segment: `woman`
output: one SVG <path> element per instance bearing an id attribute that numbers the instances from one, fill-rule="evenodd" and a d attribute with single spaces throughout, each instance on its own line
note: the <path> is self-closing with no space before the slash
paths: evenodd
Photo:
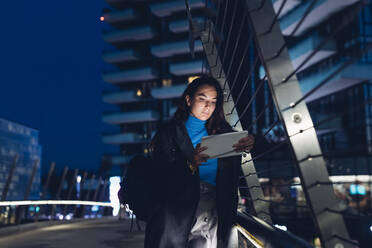
<path id="1" fill-rule="evenodd" d="M 171 121 L 160 128 L 153 140 L 153 153 L 157 174 L 160 190 L 161 205 L 155 211 L 152 218 L 147 223 L 145 239 L 145 247 L 178 248 L 191 247 L 196 248 L 216 248 L 218 240 L 226 243 L 230 229 L 235 222 L 238 197 L 237 195 L 238 179 L 241 172 L 240 166 L 241 156 L 228 157 L 219 159 L 211 159 L 203 153 L 208 147 L 200 147 L 201 138 L 204 136 L 224 133 L 233 131 L 225 120 L 223 110 L 223 94 L 220 85 L 213 77 L 203 77 L 194 80 L 186 89 L 183 94 L 180 105 Z M 251 135 L 240 140 L 231 148 L 237 151 L 248 151 L 252 148 L 254 140 Z"/>

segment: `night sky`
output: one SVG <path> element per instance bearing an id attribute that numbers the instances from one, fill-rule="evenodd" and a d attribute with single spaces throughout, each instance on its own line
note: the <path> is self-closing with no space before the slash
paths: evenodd
<path id="1" fill-rule="evenodd" d="M 1 64 L 0 69 L 0 117 L 34 128 L 39 130 L 39 141 L 43 150 L 42 159 L 43 173 L 47 171 L 51 161 L 55 161 L 60 171 L 65 164 L 72 168 L 78 168 L 92 170 L 98 169 L 102 153 L 116 149 L 101 143 L 101 134 L 110 130 L 101 121 L 102 111 L 108 108 L 101 101 L 102 89 L 108 86 L 101 79 L 103 62 L 101 55 L 104 44 L 102 40 L 102 25 L 99 20 L 104 4 L 104 0 L 70 0 L 60 1 L 40 0 L 36 1 L 22 0 L 20 1 L 2 1 L 0 29 L 1 34 L 0 43 Z"/>

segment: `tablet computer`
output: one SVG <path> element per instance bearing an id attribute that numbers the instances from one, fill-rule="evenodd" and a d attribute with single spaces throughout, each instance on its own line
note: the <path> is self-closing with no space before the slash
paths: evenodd
<path id="1" fill-rule="evenodd" d="M 203 137 L 201 143 L 201 147 L 205 146 L 209 148 L 201 153 L 205 154 L 210 156 L 210 158 L 219 158 L 239 155 L 243 153 L 244 152 L 235 152 L 233 147 L 232 146 L 237 143 L 242 138 L 247 136 L 248 135 L 248 131 L 242 131 L 238 132 L 234 132 L 226 133 L 218 135 L 212 135 Z"/>

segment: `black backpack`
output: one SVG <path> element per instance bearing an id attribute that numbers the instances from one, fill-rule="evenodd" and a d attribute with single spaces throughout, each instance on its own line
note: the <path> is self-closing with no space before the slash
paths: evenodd
<path id="1" fill-rule="evenodd" d="M 151 157 L 147 157 L 143 155 L 136 155 L 129 163 L 118 194 L 119 199 L 121 204 L 128 204 L 130 209 L 131 209 L 139 220 L 146 221 L 150 218 L 155 209 L 154 209 L 157 205 L 157 194 L 155 184 L 155 179 L 156 181 L 154 170 L 154 161 Z"/>

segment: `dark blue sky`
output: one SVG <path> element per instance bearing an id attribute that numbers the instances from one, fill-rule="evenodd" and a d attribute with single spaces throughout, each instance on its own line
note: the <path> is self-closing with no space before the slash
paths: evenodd
<path id="1" fill-rule="evenodd" d="M 43 171 L 47 169 L 51 161 L 56 161 L 58 168 L 67 165 L 73 168 L 92 169 L 98 169 L 102 152 L 108 148 L 101 143 L 101 134 L 105 128 L 101 121 L 101 114 L 104 107 L 101 101 L 101 92 L 105 85 L 101 78 L 102 64 L 101 52 L 103 46 L 101 26 L 99 19 L 104 4 L 103 0 L 70 0 L 60 1 L 40 0 L 36 1 L 20 0 L 16 1 L 3 1 L 0 26 L 1 37 L 0 42 L 0 117 L 32 127 L 40 131 L 39 137 L 43 150 Z"/>

